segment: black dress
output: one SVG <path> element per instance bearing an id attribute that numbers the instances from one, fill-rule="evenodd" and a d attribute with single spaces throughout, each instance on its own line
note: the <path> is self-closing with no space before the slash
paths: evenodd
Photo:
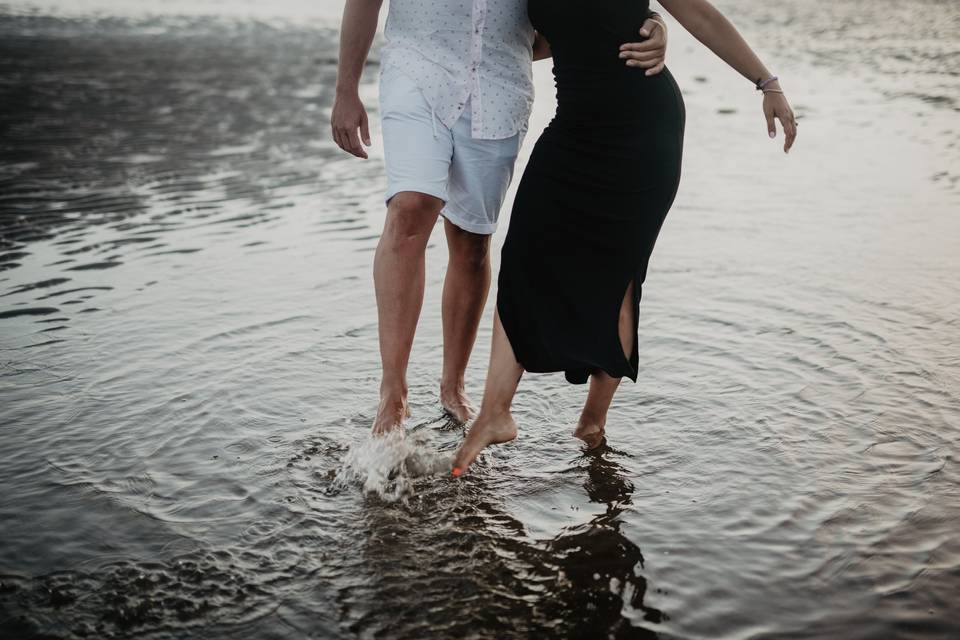
<path id="1" fill-rule="evenodd" d="M 641 68 L 628 68 L 618 56 L 620 44 L 639 40 L 638 31 L 649 14 L 649 2 L 638 0 L 529 0 L 528 11 L 533 26 L 548 40 L 552 48 L 557 97 L 556 115 L 538 140 L 519 185 L 502 254 L 497 305 L 503 326 L 520 364 L 529 372 L 563 371 L 570 383 L 584 383 L 595 370 L 637 381 L 638 367 L 637 339 L 630 357 L 625 358 L 618 331 L 620 308 L 630 282 L 634 281 L 634 331 L 636 335 L 641 287 L 658 233 L 676 194 L 680 177 L 685 108 L 678 86 L 668 70 L 647 78 Z"/>

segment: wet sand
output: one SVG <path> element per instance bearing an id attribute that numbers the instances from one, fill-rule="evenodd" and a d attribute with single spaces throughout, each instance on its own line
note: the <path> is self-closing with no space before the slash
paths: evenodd
<path id="1" fill-rule="evenodd" d="M 683 182 L 653 258 L 641 308 L 641 382 L 622 387 L 610 420 L 607 449 L 585 456 L 570 436 L 585 389 L 566 385 L 561 374 L 528 376 L 521 385 L 516 414 L 522 433 L 516 443 L 489 451 L 460 482 L 446 475 L 463 430 L 444 422 L 436 397 L 441 353 L 439 303 L 446 248 L 438 231 L 428 252 L 427 297 L 410 370 L 413 415 L 405 441 L 369 441 L 379 373 L 370 264 L 384 216 L 382 150 L 376 141 L 369 163 L 343 156 L 327 137 L 337 34 L 326 17 L 246 15 L 241 4 L 217 18 L 180 6 L 152 18 L 128 3 L 99 17 L 8 7 L 0 27 L 0 637 L 370 638 L 955 638 L 960 628 L 960 475 L 957 464 L 960 421 L 960 172 L 958 8 L 945 2 L 842 2 L 816 7 L 732 0 L 721 6 L 775 64 L 801 118 L 801 140 L 788 158 L 767 139 L 753 90 L 674 26 L 669 63 L 689 108 Z M 538 103 L 521 161 L 552 114 L 549 62 L 537 65 Z M 480 398 L 491 324 L 489 304 L 469 373 L 470 392 Z M 376 121 L 375 64 L 361 89 Z M 493 243 L 500 248 L 510 208 Z"/>

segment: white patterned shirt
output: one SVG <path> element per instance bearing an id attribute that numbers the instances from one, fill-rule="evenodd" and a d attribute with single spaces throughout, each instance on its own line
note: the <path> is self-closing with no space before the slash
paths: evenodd
<path id="1" fill-rule="evenodd" d="M 387 42 L 381 54 L 381 72 L 389 67 L 408 75 L 420 89 L 439 121 L 450 129 L 462 114 L 466 105 L 470 104 L 471 137 L 482 139 L 500 139 L 509 137 L 526 128 L 534 97 L 532 74 L 532 49 L 534 30 L 527 16 L 527 0 L 390 0 L 385 32 Z"/>

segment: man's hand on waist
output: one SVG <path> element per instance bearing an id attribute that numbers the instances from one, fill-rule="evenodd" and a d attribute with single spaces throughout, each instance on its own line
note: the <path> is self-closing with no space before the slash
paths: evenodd
<path id="1" fill-rule="evenodd" d="M 667 44 L 667 29 L 662 17 L 655 13 L 645 21 L 638 34 L 645 38 L 642 42 L 621 44 L 619 57 L 623 60 L 627 66 L 646 69 L 645 75 L 650 76 L 660 73 L 664 69 Z"/>

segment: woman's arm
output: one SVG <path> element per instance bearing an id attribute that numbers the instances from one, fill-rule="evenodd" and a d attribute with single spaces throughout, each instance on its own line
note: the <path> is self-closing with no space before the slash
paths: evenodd
<path id="1" fill-rule="evenodd" d="M 706 0 L 659 0 L 660 4 L 686 29 L 719 57 L 753 83 L 770 78 L 772 75 L 735 28 L 724 15 Z M 786 135 L 784 151 L 788 153 L 796 137 L 796 120 L 778 82 L 774 81 L 764 86 L 764 109 L 770 138 L 776 137 L 775 119 L 779 119 Z"/>

